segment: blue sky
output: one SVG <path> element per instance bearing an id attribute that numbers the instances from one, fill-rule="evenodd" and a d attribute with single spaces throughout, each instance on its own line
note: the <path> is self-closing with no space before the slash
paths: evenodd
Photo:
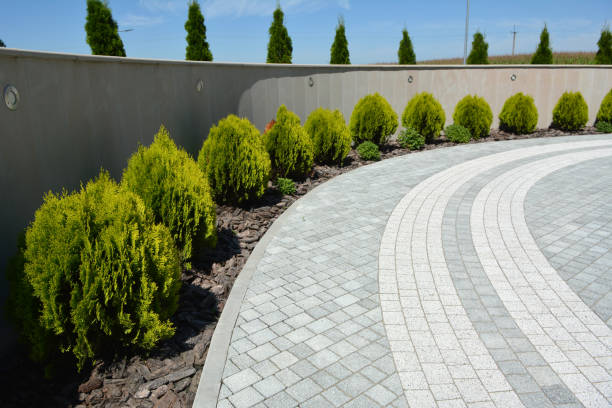
<path id="1" fill-rule="evenodd" d="M 418 60 L 462 56 L 465 18 L 465 0 L 429 0 L 413 1 L 377 0 L 280 0 L 285 15 L 285 24 L 293 41 L 293 63 L 324 64 L 328 62 L 338 16 L 345 18 L 351 63 L 360 64 L 396 61 L 401 31 L 405 26 L 410 33 Z M 470 38 L 477 29 L 485 33 L 489 46 L 489 55 L 510 54 L 512 47 L 512 26 L 517 25 L 517 52 L 534 52 L 544 22 L 549 26 L 553 51 L 594 51 L 603 24 L 612 22 L 612 0 L 470 0 Z M 90 50 L 85 40 L 86 0 L 0 0 L 0 37 L 10 48 L 89 54 Z M 108 0 L 114 17 L 122 29 L 134 29 L 121 34 L 128 57 L 184 60 L 186 46 L 184 25 L 187 14 L 187 0 Z M 250 62 L 265 62 L 268 33 L 276 0 L 199 0 L 204 12 L 207 35 L 215 61 Z"/>

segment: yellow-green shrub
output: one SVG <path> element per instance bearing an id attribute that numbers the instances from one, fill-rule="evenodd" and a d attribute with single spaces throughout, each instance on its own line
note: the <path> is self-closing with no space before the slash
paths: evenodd
<path id="1" fill-rule="evenodd" d="M 456 105 L 453 117 L 454 124 L 460 125 L 468 129 L 473 138 L 476 139 L 490 135 L 489 134 L 493 116 L 491 109 L 485 99 L 477 96 L 478 95 L 467 95 Z"/>
<path id="2" fill-rule="evenodd" d="M 367 95 L 359 100 L 352 113 L 349 127 L 352 138 L 356 145 L 358 145 L 365 141 L 370 141 L 380 146 L 385 143 L 389 138 L 397 129 L 398 123 L 398 119 L 397 115 L 389 103 L 380 94 L 376 93 L 375 94 Z"/>
<path id="3" fill-rule="evenodd" d="M 264 135 L 265 147 L 269 154 L 273 172 L 280 177 L 286 177 L 294 179 L 301 179 L 308 175 L 312 169 L 313 159 L 313 143 L 310 137 L 306 131 L 301 125 L 299 117 L 294 113 L 288 110 L 285 105 L 281 105 L 277 112 L 276 122 L 267 134 Z"/>
<path id="4" fill-rule="evenodd" d="M 21 322 L 20 329 L 35 328 L 35 333 L 23 333 L 26 341 L 30 343 L 33 357 L 43 362 L 53 351 L 72 352 L 77 360 L 79 369 L 88 361 L 110 351 L 133 346 L 144 349 L 151 349 L 161 340 L 173 336 L 174 329 L 169 317 L 177 310 L 180 285 L 180 259 L 169 231 L 164 225 L 151 223 L 143 202 L 136 194 L 120 189 L 107 173 L 102 172 L 96 180 L 90 182 L 77 193 L 56 195 L 48 192 L 27 231 L 21 251 L 23 262 L 15 261 L 11 280 L 19 290 L 10 304 L 29 306 L 25 314 L 20 310 L 12 310 L 14 319 L 34 319 Z"/>
<path id="5" fill-rule="evenodd" d="M 517 134 L 521 134 L 532 133 L 536 127 L 538 119 L 538 112 L 532 97 L 519 92 L 506 100 L 499 116 L 500 122 L 500 129 Z"/>
<path id="6" fill-rule="evenodd" d="M 266 151 L 263 139 L 259 131 L 246 119 L 241 119 L 234 115 L 230 115 L 211 128 L 208 137 L 203 144 L 198 157 L 198 164 L 208 179 L 214 197 L 217 202 L 226 202 L 240 204 L 261 197 L 268 183 L 271 168 L 269 155 Z"/>
<path id="7" fill-rule="evenodd" d="M 313 142 L 314 154 L 314 158 L 316 162 L 328 164 L 335 163 L 342 164 L 342 162 L 349 152 L 351 143 L 351 136 L 342 113 L 338 110 L 333 111 L 321 108 L 318 108 L 309 115 L 304 127 L 311 138 Z"/>
<path id="8" fill-rule="evenodd" d="M 553 111 L 553 116 L 552 127 L 568 131 L 575 131 L 583 128 L 588 120 L 588 107 L 586 102 L 580 92 L 565 92 L 558 101 Z"/>
<path id="9" fill-rule="evenodd" d="M 599 110 L 597 114 L 596 121 L 599 122 L 601 121 L 604 122 L 612 123 L 612 88 L 606 95 L 602 101 Z"/>
<path id="10" fill-rule="evenodd" d="M 140 146 L 137 152 L 129 159 L 127 168 L 123 171 L 122 186 L 140 196 L 148 209 L 152 211 L 155 222 L 162 223 L 168 227 L 181 253 L 182 260 L 186 261 L 191 258 L 194 239 L 214 247 L 216 243 L 216 220 L 215 205 L 212 199 L 208 181 L 194 160 L 182 149 L 178 149 L 163 124 L 150 147 Z"/>
<path id="11" fill-rule="evenodd" d="M 415 95 L 407 104 L 402 116 L 402 125 L 406 128 L 411 128 L 415 130 L 429 142 L 438 137 L 444 125 L 446 119 L 444 111 L 441 105 L 432 94 L 425 92 Z"/>

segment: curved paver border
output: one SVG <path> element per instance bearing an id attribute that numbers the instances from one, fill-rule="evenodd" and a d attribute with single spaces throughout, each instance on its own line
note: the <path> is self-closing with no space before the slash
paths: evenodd
<path id="1" fill-rule="evenodd" d="M 270 242 L 295 210 L 302 197 L 301 197 L 276 219 L 256 245 L 234 283 L 214 331 L 200 379 L 193 405 L 196 408 L 216 408 L 218 397 L 222 381 L 222 377 L 226 362 L 233 331 L 246 293 L 250 282 L 260 261 L 263 257 Z"/>

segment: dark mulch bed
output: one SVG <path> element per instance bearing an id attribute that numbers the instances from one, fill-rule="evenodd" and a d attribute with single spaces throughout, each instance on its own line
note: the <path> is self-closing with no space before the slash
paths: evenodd
<path id="1" fill-rule="evenodd" d="M 369 163 L 360 159 L 356 151 L 352 149 L 342 167 L 316 165 L 310 178 L 297 184 L 297 193 L 292 196 L 283 196 L 271 186 L 262 198 L 248 209 L 219 205 L 217 209 L 219 242 L 216 248 L 198 251 L 192 262 L 192 269 L 184 271 L 179 310 L 172 319 L 178 331 L 172 339 L 163 343 L 152 353 L 142 356 L 127 353 L 109 358 L 79 374 L 72 368 L 59 369 L 52 381 L 44 379 L 41 367 L 29 362 L 26 351 L 18 348 L 4 360 L 0 369 L 2 407 L 42 406 L 75 407 L 191 407 L 195 395 L 210 342 L 218 317 L 223 309 L 232 285 L 254 247 L 276 218 L 286 210 L 293 202 L 316 186 L 335 176 Z M 595 128 L 589 127 L 581 131 L 571 133 L 550 129 L 541 129 L 530 135 L 514 135 L 495 129 L 489 137 L 471 143 L 569 135 L 598 134 Z M 381 149 L 381 159 L 413 153 L 392 142 Z M 428 150 L 456 145 L 442 138 L 433 144 L 427 145 L 424 150 Z"/>

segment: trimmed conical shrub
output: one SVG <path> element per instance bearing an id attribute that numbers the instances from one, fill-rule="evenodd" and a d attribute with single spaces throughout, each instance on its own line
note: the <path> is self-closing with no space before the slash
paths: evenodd
<path id="1" fill-rule="evenodd" d="M 269 39 L 266 63 L 283 63 L 290 64 L 292 60 L 292 53 L 293 49 L 292 45 L 292 41 L 284 24 L 284 15 L 279 4 L 273 14 L 273 21 L 269 29 Z"/>
<path id="2" fill-rule="evenodd" d="M 234 115 L 229 115 L 211 128 L 208 136 L 203 145 L 198 157 L 198 164 L 207 177 L 216 202 L 240 204 L 256 199 L 262 196 L 269 180 L 271 168 L 270 159 L 265 147 L 263 138 L 255 126 L 247 119 L 241 119 Z"/>
<path id="3" fill-rule="evenodd" d="M 485 42 L 484 36 L 481 32 L 476 32 L 473 37 L 472 48 L 470 53 L 467 59 L 467 64 L 488 64 L 488 43 Z"/>
<path id="4" fill-rule="evenodd" d="M 552 50 L 550 46 L 550 42 L 549 35 L 546 25 L 545 26 L 541 33 L 540 37 L 540 41 L 538 46 L 531 60 L 531 64 L 553 64 L 553 57 Z"/>
<path id="5" fill-rule="evenodd" d="M 348 43 L 345 32 L 345 24 L 343 18 L 339 18 L 335 36 L 334 41 L 331 48 L 331 53 L 330 64 L 350 64 L 349 52 L 348 47 Z"/>
<path id="6" fill-rule="evenodd" d="M 598 50 L 595 57 L 595 64 L 612 64 L 612 33 L 609 27 L 605 27 L 602 31 L 599 39 L 597 44 L 598 46 Z"/>
<path id="7" fill-rule="evenodd" d="M 118 33 L 118 25 L 112 17 L 111 11 L 106 2 L 99 0 L 87 0 L 87 18 L 85 27 L 87 43 L 90 45 L 93 55 L 121 56 L 125 57 L 126 55 L 123 43 Z"/>
<path id="8" fill-rule="evenodd" d="M 532 133 L 536 127 L 538 119 L 538 112 L 532 97 L 519 92 L 506 100 L 499 116 L 500 122 L 500 129 L 517 134 L 523 134 Z"/>
<path id="9" fill-rule="evenodd" d="M 432 94 L 425 92 L 415 95 L 408 103 L 402 115 L 402 125 L 406 128 L 411 128 L 417 131 L 420 135 L 424 136 L 427 142 L 431 142 L 438 137 L 445 123 L 445 113 L 441 105 Z"/>
<path id="10" fill-rule="evenodd" d="M 558 101 L 553 111 L 553 116 L 552 127 L 555 128 L 568 131 L 574 131 L 582 129 L 586 124 L 588 120 L 588 106 L 580 92 L 564 92 Z"/>
<path id="11" fill-rule="evenodd" d="M 612 123 L 612 88 L 606 95 L 602 101 L 599 109 L 597 114 L 596 121 L 599 122 L 605 122 Z"/>
<path id="12" fill-rule="evenodd" d="M 398 124 L 398 116 L 385 98 L 379 94 L 376 93 L 365 96 L 358 101 L 353 110 L 350 120 L 349 127 L 353 141 L 358 145 L 365 141 L 370 141 L 380 146 L 386 143 L 390 136 L 397 130 Z"/>
<path id="13" fill-rule="evenodd" d="M 416 64 L 416 59 L 411 40 L 406 29 L 404 29 L 402 33 L 402 39 L 400 42 L 398 53 L 398 58 L 399 64 Z"/>
<path id="14" fill-rule="evenodd" d="M 460 125 L 466 128 L 475 140 L 489 135 L 493 116 L 491 108 L 484 98 L 473 95 L 468 95 L 457 103 L 453 116 L 454 124 Z"/>
<path id="15" fill-rule="evenodd" d="M 264 135 L 264 143 L 269 154 L 273 171 L 277 177 L 282 177 L 296 179 L 302 179 L 308 175 L 312 169 L 313 159 L 313 143 L 310 137 L 306 131 L 301 125 L 300 118 L 294 113 L 288 110 L 285 105 L 281 105 L 277 111 L 276 122 L 267 134 Z"/>
<path id="16" fill-rule="evenodd" d="M 0 47 L 6 47 L 5 43 L 0 39 Z"/>
<path id="17" fill-rule="evenodd" d="M 204 24 L 204 18 L 201 11 L 199 3 L 196 1 L 192 1 L 189 5 L 188 18 L 185 24 L 185 29 L 187 32 L 186 42 L 187 40 L 186 55 L 186 60 L 203 61 L 212 61 L 213 57 L 206 39 L 206 28 Z"/>
<path id="18" fill-rule="evenodd" d="M 352 140 L 346 122 L 342 113 L 338 110 L 333 111 L 321 108 L 318 108 L 310 114 L 304 126 L 307 132 L 310 136 L 313 142 L 315 162 L 327 164 L 335 163 L 340 165 L 349 152 Z"/>
<path id="19" fill-rule="evenodd" d="M 195 161 L 182 149 L 177 148 L 163 124 L 154 138 L 154 142 L 148 147 L 140 146 L 137 152 L 132 155 L 122 176 L 122 186 L 140 196 L 149 210 L 153 213 L 155 222 L 162 223 L 168 227 L 181 253 L 182 261 L 188 261 L 191 257 L 195 240 L 210 246 L 216 245 L 216 213 L 208 181 Z"/>
<path id="20" fill-rule="evenodd" d="M 118 351 L 123 348 L 135 347 L 147 350 L 174 334 L 174 328 L 169 319 L 178 307 L 181 271 L 178 252 L 167 228 L 160 224 L 152 224 L 144 203 L 137 195 L 122 189 L 103 171 L 96 180 L 90 182 L 78 192 L 56 195 L 48 192 L 27 231 L 18 256 L 11 264 L 11 296 L 9 303 L 13 320 L 19 321 L 18 328 L 33 331 L 23 332 L 23 338 L 31 347 L 31 356 L 38 361 L 45 362 L 61 352 L 74 354 L 79 370 L 89 361 Z"/>

